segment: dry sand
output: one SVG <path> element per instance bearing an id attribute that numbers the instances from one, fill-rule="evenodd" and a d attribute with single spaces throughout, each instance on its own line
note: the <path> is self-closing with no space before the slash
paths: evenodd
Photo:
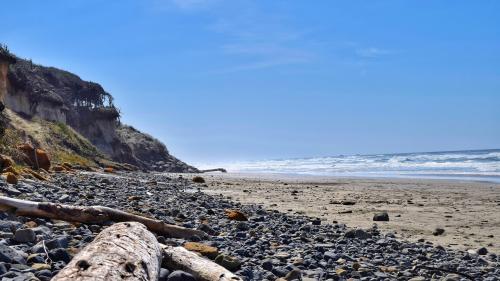
<path id="1" fill-rule="evenodd" d="M 244 204 L 249 203 L 261 204 L 269 209 L 273 209 L 292 214 L 302 214 L 320 218 L 326 223 L 339 222 L 351 227 L 369 228 L 374 224 L 373 215 L 378 212 L 387 211 L 390 217 L 390 222 L 376 222 L 381 230 L 388 232 L 393 232 L 399 237 L 413 241 L 423 238 L 436 244 L 465 250 L 485 247 L 491 252 L 500 253 L 500 184 L 496 183 L 409 179 L 382 179 L 336 178 L 253 174 L 204 174 L 208 187 L 204 191 L 213 194 L 221 194 Z M 434 237 L 433 232 L 437 227 L 444 228 L 446 233 Z M 355 203 L 353 205 L 342 205 L 346 201 Z"/>

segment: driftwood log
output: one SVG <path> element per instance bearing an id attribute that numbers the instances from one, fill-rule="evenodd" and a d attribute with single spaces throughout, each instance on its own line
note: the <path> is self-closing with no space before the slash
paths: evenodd
<path id="1" fill-rule="evenodd" d="M 183 270 L 191 274 L 201 281 L 242 281 L 242 279 L 225 268 L 182 247 L 173 247 L 159 244 L 154 236 L 147 229 L 158 234 L 181 238 L 187 238 L 196 235 L 204 237 L 205 233 L 201 231 L 166 224 L 160 221 L 101 206 L 77 206 L 49 203 L 41 203 L 0 196 L 0 210 L 14 212 L 15 215 L 33 217 L 56 219 L 66 221 L 97 224 L 102 224 L 110 221 L 119 222 L 105 229 L 86 247 L 73 258 L 70 263 L 51 280 L 64 281 L 139 280 L 147 281 L 152 280 L 157 280 L 162 257 L 168 268 Z"/>
<path id="2" fill-rule="evenodd" d="M 168 268 L 179 270 L 182 270 L 191 274 L 200 281 L 242 281 L 242 279 L 223 267 L 207 259 L 200 256 L 193 252 L 191 252 L 182 247 L 173 247 L 160 244 L 164 251 L 163 262 Z"/>
<path id="3" fill-rule="evenodd" d="M 218 170 L 218 172 L 227 173 L 227 170 L 223 168 L 215 168 L 217 169 L 212 169 L 200 170 L 200 173 L 217 172 Z"/>
<path id="4" fill-rule="evenodd" d="M 0 210 L 13 212 L 19 216 L 24 216 L 53 219 L 91 224 L 103 224 L 111 222 L 116 222 L 135 221 L 143 224 L 151 231 L 159 235 L 177 238 L 189 238 L 195 236 L 203 238 L 207 236 L 205 232 L 198 230 L 186 228 L 174 225 L 167 224 L 159 220 L 149 218 L 102 206 L 76 206 L 44 202 L 36 202 L 0 196 Z"/>
<path id="5" fill-rule="evenodd" d="M 134 281 L 154 281 L 158 280 L 159 271 L 162 259 L 162 251 L 154 235 L 146 229 L 145 225 L 135 222 L 125 222 L 115 224 L 105 229 L 88 245 L 77 254 L 52 280 L 57 281 L 96 281 L 100 280 L 105 281 L 125 280 Z"/>

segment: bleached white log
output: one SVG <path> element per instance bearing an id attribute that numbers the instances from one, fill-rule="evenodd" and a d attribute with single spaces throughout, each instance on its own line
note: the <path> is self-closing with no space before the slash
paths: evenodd
<path id="1" fill-rule="evenodd" d="M 154 235 L 146 229 L 145 225 L 135 222 L 124 222 L 117 223 L 105 229 L 88 245 L 77 254 L 52 280 L 55 281 L 116 281 L 120 280 L 137 281 L 156 281 L 158 278 L 162 257 L 161 249 Z"/>
<path id="2" fill-rule="evenodd" d="M 200 256 L 193 252 L 191 252 L 182 247 L 173 247 L 160 244 L 164 252 L 164 263 L 168 268 L 182 270 L 191 274 L 200 281 L 242 281 L 242 279 L 225 268 L 205 258 Z"/>

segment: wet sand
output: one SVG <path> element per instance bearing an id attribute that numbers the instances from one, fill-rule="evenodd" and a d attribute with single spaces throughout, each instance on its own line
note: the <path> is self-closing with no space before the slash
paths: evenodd
<path id="1" fill-rule="evenodd" d="M 204 174 L 208 187 L 204 191 L 211 194 L 221 194 L 239 202 L 260 204 L 269 209 L 273 209 L 292 214 L 303 214 L 319 218 L 326 223 L 339 222 L 351 227 L 368 228 L 374 224 L 373 215 L 378 212 L 387 211 L 390 217 L 389 222 L 376 222 L 381 230 L 395 233 L 398 237 L 412 241 L 423 239 L 442 246 L 465 250 L 485 247 L 491 252 L 500 253 L 500 183 L 413 179 L 382 179 L 336 178 L 259 174 Z M 434 236 L 433 232 L 437 227 L 445 229 L 444 235 Z"/>

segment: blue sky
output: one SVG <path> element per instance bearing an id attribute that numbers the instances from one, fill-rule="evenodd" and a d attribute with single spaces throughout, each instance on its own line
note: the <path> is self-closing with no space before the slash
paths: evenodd
<path id="1" fill-rule="evenodd" d="M 347 154 L 500 148 L 500 1 L 335 1 L 331 0 L 317 1 L 178 0 L 110 1 L 103 0 L 43 1 L 16 0 L 3 3 L 1 40 L 20 56 L 30 58 L 38 63 L 59 67 L 80 75 L 83 79 L 98 82 L 113 95 L 123 114 L 123 121 L 151 134 L 164 141 L 171 152 L 183 160 L 196 163 Z"/>

